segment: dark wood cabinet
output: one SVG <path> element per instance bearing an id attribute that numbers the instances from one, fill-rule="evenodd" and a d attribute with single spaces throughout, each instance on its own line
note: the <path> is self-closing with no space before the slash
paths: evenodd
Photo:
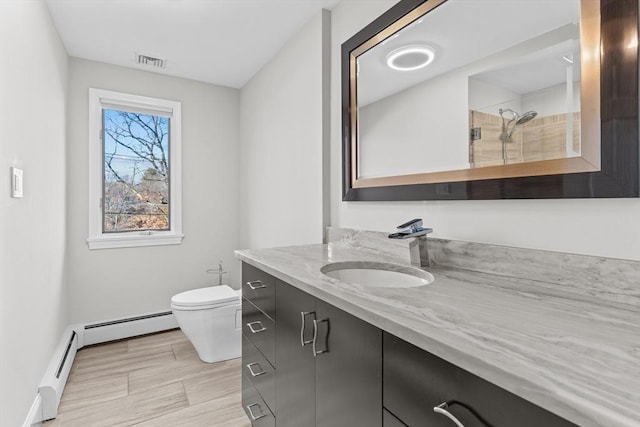
<path id="1" fill-rule="evenodd" d="M 276 321 L 275 306 L 275 283 L 276 279 L 272 276 L 257 268 L 243 262 L 242 267 L 242 293 L 244 298 L 250 301 L 264 313 L 268 317 L 272 320 Z"/>
<path id="2" fill-rule="evenodd" d="M 275 417 L 257 390 L 252 384 L 248 376 L 244 374 L 242 376 L 242 404 L 245 411 L 252 423 L 252 427 L 275 427 L 276 423 Z"/>
<path id="3" fill-rule="evenodd" d="M 283 282 L 278 281 L 276 296 L 276 309 L 278 313 L 278 319 L 276 337 L 276 358 L 280 367 L 276 379 L 276 412 L 278 416 L 278 427 L 290 427 L 311 426 L 315 425 L 315 360 L 311 348 L 311 343 L 313 331 L 313 314 L 315 310 L 316 299 L 304 292 Z M 309 313 L 304 316 L 305 328 L 301 331 L 303 319 L 301 313 Z M 303 345 L 302 340 L 308 343 Z"/>
<path id="4" fill-rule="evenodd" d="M 400 421 L 400 420 L 387 410 L 383 408 L 383 426 L 386 427 L 407 427 L 405 426 L 407 425 Z"/>
<path id="5" fill-rule="evenodd" d="M 479 377 L 377 328 L 336 307 L 248 265 L 243 264 L 243 282 L 253 282 L 248 295 L 243 295 L 243 406 L 254 427 L 270 426 L 287 427 L 344 427 L 348 426 L 385 427 L 452 427 L 456 424 L 444 414 L 434 412 L 434 407 L 447 402 L 446 410 L 466 427 L 575 427 L 575 425 Z"/>
<path id="6" fill-rule="evenodd" d="M 575 427 L 575 425 L 511 393 L 388 333 L 383 333 L 383 358 L 384 408 L 409 427 L 455 427 L 453 421 L 441 414 L 435 413 L 433 408 L 445 402 L 449 402 L 447 410 L 466 427 L 541 427 Z M 399 425 L 392 422 L 384 427 Z"/>
<path id="7" fill-rule="evenodd" d="M 381 330 L 323 301 L 316 300 L 316 312 L 318 325 L 316 352 L 323 351 L 316 358 L 316 427 L 357 426 L 377 427 L 382 425 L 382 334 Z"/>
<path id="8" fill-rule="evenodd" d="M 276 377 L 275 352 L 275 278 L 260 270 L 243 262 L 242 334 L 242 405 L 249 419 L 254 427 L 270 427 L 275 426 L 275 381 Z"/>
<path id="9" fill-rule="evenodd" d="M 381 331 L 373 326 L 284 282 L 276 281 L 276 310 L 278 318 L 276 333 L 276 358 L 279 365 L 276 382 L 276 412 L 279 426 L 299 427 L 304 426 L 328 427 L 345 426 L 381 426 L 382 388 Z"/>
<path id="10" fill-rule="evenodd" d="M 275 406 L 275 368 L 243 334 L 242 351 L 242 357 L 243 361 L 242 366 L 243 373 L 248 379 L 270 409 L 274 412 Z"/>
<path id="11" fill-rule="evenodd" d="M 264 356 L 271 364 L 275 366 L 275 322 L 272 320 L 256 306 L 248 300 L 243 297 L 242 306 L 242 315 L 243 321 L 242 328 L 243 334 Z"/>

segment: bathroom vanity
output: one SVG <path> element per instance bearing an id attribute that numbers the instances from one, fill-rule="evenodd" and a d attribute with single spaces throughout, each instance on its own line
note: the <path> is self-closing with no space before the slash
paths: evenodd
<path id="1" fill-rule="evenodd" d="M 594 289 L 570 291 L 568 283 L 558 276 L 559 285 L 511 276 L 505 263 L 497 275 L 444 265 L 443 257 L 484 250 L 488 263 L 496 267 L 495 256 L 502 248 L 456 242 L 436 241 L 432 267 L 433 283 L 425 286 L 396 289 L 345 283 L 319 272 L 327 263 L 360 260 L 404 263 L 402 243 L 379 242 L 393 247 L 388 252 L 362 244 L 357 232 L 330 244 L 235 252 L 243 262 L 243 405 L 254 426 L 455 426 L 454 417 L 463 426 L 635 426 L 640 422 L 640 361 L 636 352 L 640 331 L 638 305 L 619 302 L 637 300 L 637 292 L 621 283 L 640 279 L 638 263 L 598 259 L 603 272 L 612 267 L 612 285 L 632 296 L 593 297 Z M 564 269 L 581 268 L 595 280 L 590 257 L 565 256 L 561 259 Z M 533 256 L 534 264 L 549 254 L 539 251 L 514 250 L 517 256 Z"/>
<path id="2" fill-rule="evenodd" d="M 297 426 L 380 425 L 381 369 L 381 330 L 245 263 L 243 267 L 243 282 L 249 291 L 243 305 L 243 323 L 246 327 L 243 339 L 243 405 L 254 425 L 274 425 L 276 416 L 278 426 Z M 269 317 L 261 310 L 275 305 L 274 318 Z"/>

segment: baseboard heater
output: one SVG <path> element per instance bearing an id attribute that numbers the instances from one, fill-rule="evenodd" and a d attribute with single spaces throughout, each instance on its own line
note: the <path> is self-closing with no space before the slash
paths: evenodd
<path id="1" fill-rule="evenodd" d="M 80 324 L 70 326 L 65 330 L 42 380 L 38 392 L 41 398 L 42 410 L 42 420 L 48 420 L 56 417 L 59 403 L 71 369 L 77 351 L 85 346 L 103 343 L 166 330 L 174 329 L 178 327 L 172 312 L 167 311 L 84 325 Z"/>
<path id="2" fill-rule="evenodd" d="M 48 420 L 57 416 L 57 411 L 61 396 L 67 381 L 76 352 L 80 347 L 79 338 L 80 336 L 78 332 L 81 328 L 77 326 L 67 328 L 55 350 L 54 355 L 47 369 L 44 377 L 39 387 L 38 392 L 41 398 L 42 420 Z"/>
<path id="3" fill-rule="evenodd" d="M 160 331 L 176 328 L 178 327 L 172 312 L 168 311 L 165 312 L 153 313 L 126 318 L 84 325 L 84 346 L 107 342 Z"/>

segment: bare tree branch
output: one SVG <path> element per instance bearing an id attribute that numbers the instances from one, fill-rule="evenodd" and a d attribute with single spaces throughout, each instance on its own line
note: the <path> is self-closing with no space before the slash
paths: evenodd
<path id="1" fill-rule="evenodd" d="M 105 176 L 105 205 L 109 204 L 108 218 L 105 209 L 105 221 L 109 221 L 115 230 L 141 229 L 167 229 L 169 216 L 168 195 L 168 177 L 169 167 L 167 154 L 168 148 L 168 119 L 160 116 L 148 115 L 115 110 L 111 110 L 115 115 L 105 115 L 105 134 L 109 136 L 113 149 L 111 154 L 105 153 L 105 170 L 109 171 L 113 180 L 109 186 Z M 113 162 L 119 159 L 132 163 L 131 175 L 123 175 L 122 170 Z M 132 154 L 119 154 L 118 146 Z M 139 202 L 127 201 L 127 193 Z M 157 221 L 158 216 L 165 219 L 161 222 Z M 144 171 L 139 168 L 144 164 L 149 165 L 144 167 Z"/>

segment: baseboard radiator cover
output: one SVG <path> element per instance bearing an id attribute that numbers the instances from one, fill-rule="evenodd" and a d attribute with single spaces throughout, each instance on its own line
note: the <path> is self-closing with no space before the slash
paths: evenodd
<path id="1" fill-rule="evenodd" d="M 39 421 L 51 419 L 56 417 L 59 403 L 71 369 L 76 352 L 82 346 L 80 337 L 82 333 L 82 325 L 73 325 L 66 328 L 59 343 L 54 351 L 53 356 L 45 372 L 44 376 L 38 389 L 38 394 L 40 395 L 42 411 L 42 417 Z"/>
<path id="2" fill-rule="evenodd" d="M 84 325 L 84 334 L 83 332 L 84 346 L 102 343 L 167 330 L 174 329 L 178 327 L 177 323 L 171 311 L 152 313 L 126 318 Z"/>
<path id="3" fill-rule="evenodd" d="M 57 417 L 58 408 L 76 353 L 81 347 L 117 340 L 178 328 L 177 322 L 171 311 L 167 311 L 89 324 L 77 324 L 69 326 L 64 332 L 60 341 L 54 352 L 38 390 L 38 395 L 34 404 L 38 403 L 39 407 L 31 409 L 24 427 Z M 35 415 L 31 414 L 35 411 Z"/>

